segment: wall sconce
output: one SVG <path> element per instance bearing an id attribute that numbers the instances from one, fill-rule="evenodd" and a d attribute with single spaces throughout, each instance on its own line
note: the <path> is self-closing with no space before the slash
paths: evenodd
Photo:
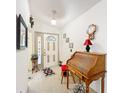
<path id="1" fill-rule="evenodd" d="M 31 28 L 33 28 L 34 23 L 33 18 L 31 15 L 30 20 Z"/>
<path id="2" fill-rule="evenodd" d="M 34 22 L 33 20 L 31 23 L 31 28 L 33 28 Z"/>

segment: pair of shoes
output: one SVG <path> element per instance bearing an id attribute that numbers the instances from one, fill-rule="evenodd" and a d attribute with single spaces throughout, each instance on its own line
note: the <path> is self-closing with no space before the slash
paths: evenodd
<path id="1" fill-rule="evenodd" d="M 46 76 L 50 75 L 55 74 L 52 69 L 48 68 L 44 68 L 46 69 L 43 69 L 43 71 L 45 75 Z"/>

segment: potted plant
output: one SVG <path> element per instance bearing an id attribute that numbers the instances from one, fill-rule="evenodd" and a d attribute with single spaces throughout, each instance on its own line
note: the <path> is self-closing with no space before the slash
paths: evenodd
<path id="1" fill-rule="evenodd" d="M 38 59 L 38 55 L 36 54 L 32 54 L 31 59 L 32 60 L 37 60 Z"/>

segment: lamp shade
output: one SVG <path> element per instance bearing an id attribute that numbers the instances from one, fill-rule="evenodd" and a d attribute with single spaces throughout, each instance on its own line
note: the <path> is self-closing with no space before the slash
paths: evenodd
<path id="1" fill-rule="evenodd" d="M 86 39 L 84 43 L 84 45 L 92 45 L 91 41 L 89 40 L 91 39 Z"/>

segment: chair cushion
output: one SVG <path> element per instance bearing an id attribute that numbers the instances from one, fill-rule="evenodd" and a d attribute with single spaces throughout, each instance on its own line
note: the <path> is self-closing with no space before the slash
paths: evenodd
<path id="1" fill-rule="evenodd" d="M 61 65 L 61 69 L 62 71 L 66 71 L 67 69 L 67 65 Z"/>

